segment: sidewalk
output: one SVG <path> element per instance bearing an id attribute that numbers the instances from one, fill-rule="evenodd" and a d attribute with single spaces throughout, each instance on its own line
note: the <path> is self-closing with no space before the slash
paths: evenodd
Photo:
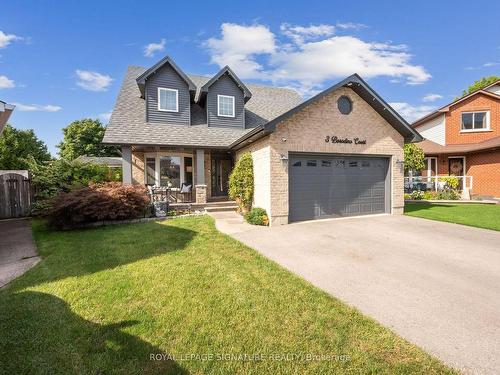
<path id="1" fill-rule="evenodd" d="M 0 288 L 4 286 L 16 278 L 20 276 L 39 262 L 40 258 L 37 253 L 33 238 L 30 224 L 30 220 L 24 219 L 18 219 L 14 220 L 6 220 L 0 221 Z"/>

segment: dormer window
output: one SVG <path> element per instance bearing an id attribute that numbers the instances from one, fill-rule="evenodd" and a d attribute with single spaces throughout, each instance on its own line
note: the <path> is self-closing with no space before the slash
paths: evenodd
<path id="1" fill-rule="evenodd" d="M 168 112 L 178 112 L 178 90 L 174 89 L 164 88 L 159 87 L 158 90 L 158 110 Z"/>
<path id="2" fill-rule="evenodd" d="M 225 117 L 235 117 L 235 96 L 217 95 L 218 107 L 218 116 Z"/>

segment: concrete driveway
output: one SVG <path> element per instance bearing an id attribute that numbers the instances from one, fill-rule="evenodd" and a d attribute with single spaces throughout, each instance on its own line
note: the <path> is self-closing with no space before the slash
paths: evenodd
<path id="1" fill-rule="evenodd" d="M 377 216 L 299 223 L 271 228 L 239 226 L 239 232 L 231 235 L 319 287 L 358 309 L 450 365 L 466 373 L 500 373 L 500 232 L 479 229 L 453 224 L 403 216 Z"/>
<path id="2" fill-rule="evenodd" d="M 29 220 L 22 219 L 18 220 L 6 220 L 0 221 L 0 288 L 21 275 L 40 261 L 36 249 L 33 239 L 31 228 Z"/>

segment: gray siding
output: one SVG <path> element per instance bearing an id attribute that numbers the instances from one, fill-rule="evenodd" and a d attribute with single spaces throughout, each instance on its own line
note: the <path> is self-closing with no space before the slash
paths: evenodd
<path id="1" fill-rule="evenodd" d="M 146 81 L 146 115 L 148 123 L 149 122 L 180 124 L 190 125 L 190 95 L 187 83 L 167 64 L 158 71 Z M 178 89 L 178 112 L 167 112 L 158 110 L 158 87 L 174 89 Z"/>
<path id="2" fill-rule="evenodd" d="M 206 105 L 207 107 L 207 121 L 209 126 L 230 127 L 245 128 L 245 122 L 244 99 L 243 92 L 229 76 L 225 75 L 208 88 Z M 217 116 L 217 95 L 226 95 L 235 97 L 235 117 L 221 117 Z"/>

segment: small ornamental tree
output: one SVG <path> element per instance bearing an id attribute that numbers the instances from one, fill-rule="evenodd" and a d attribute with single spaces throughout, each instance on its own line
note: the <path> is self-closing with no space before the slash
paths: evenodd
<path id="1" fill-rule="evenodd" d="M 229 196 L 236 201 L 242 211 L 247 212 L 251 207 L 253 199 L 254 187 L 253 162 L 252 157 L 250 153 L 244 153 L 237 162 L 230 176 L 229 183 Z"/>
<path id="2" fill-rule="evenodd" d="M 405 175 L 412 171 L 419 171 L 425 168 L 424 159 L 424 153 L 422 149 L 418 145 L 414 143 L 409 143 L 404 145 L 404 165 Z"/>

